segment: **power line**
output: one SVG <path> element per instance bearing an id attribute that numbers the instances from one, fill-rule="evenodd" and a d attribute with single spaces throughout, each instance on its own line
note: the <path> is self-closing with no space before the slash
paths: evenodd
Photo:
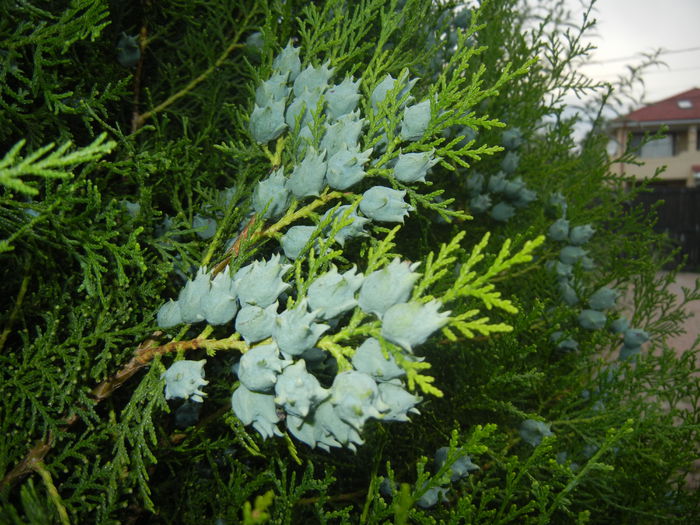
<path id="1" fill-rule="evenodd" d="M 644 76 L 649 75 L 660 74 L 664 74 L 679 73 L 690 71 L 699 70 L 700 66 L 695 67 L 679 68 L 670 68 L 661 70 L 647 71 L 643 72 Z M 602 80 L 616 78 L 618 78 L 623 74 L 618 72 L 616 73 L 607 73 L 600 75 L 592 75 L 593 78 Z"/>
<path id="2" fill-rule="evenodd" d="M 643 74 L 651 74 L 670 73 L 683 72 L 696 70 L 700 69 L 700 66 L 696 67 L 692 67 L 669 69 L 658 71 L 648 71 Z"/>
<path id="3" fill-rule="evenodd" d="M 599 65 L 611 63 L 616 62 L 620 62 L 632 60 L 641 58 L 640 54 L 601 60 L 589 61 L 581 65 Z M 658 55 L 659 56 L 689 52 L 696 51 L 700 50 L 700 46 L 695 47 L 681 49 L 661 51 Z"/>

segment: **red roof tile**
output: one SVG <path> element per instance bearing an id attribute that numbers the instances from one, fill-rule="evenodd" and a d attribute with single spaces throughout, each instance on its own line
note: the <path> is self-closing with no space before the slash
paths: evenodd
<path id="1" fill-rule="evenodd" d="M 700 120 L 700 89 L 694 88 L 660 101 L 650 104 L 630 113 L 623 117 L 616 119 L 618 122 L 631 121 L 639 122 L 660 121 L 689 120 Z M 690 107 L 683 107 L 679 106 L 679 101 L 688 101 Z"/>

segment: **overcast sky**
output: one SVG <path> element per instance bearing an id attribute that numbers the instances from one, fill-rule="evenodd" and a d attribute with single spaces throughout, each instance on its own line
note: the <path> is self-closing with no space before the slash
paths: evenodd
<path id="1" fill-rule="evenodd" d="M 640 53 L 661 49 L 665 52 L 659 57 L 667 66 L 652 67 L 644 76 L 646 87 L 645 102 L 654 102 L 700 85 L 700 0 L 598 0 L 596 4 L 597 36 L 591 36 L 590 41 L 597 46 L 591 60 L 599 63 L 587 65 L 582 71 L 597 79 L 611 81 L 624 72 L 627 66 L 641 63 Z M 568 0 L 573 12 L 581 13 L 580 0 Z"/>

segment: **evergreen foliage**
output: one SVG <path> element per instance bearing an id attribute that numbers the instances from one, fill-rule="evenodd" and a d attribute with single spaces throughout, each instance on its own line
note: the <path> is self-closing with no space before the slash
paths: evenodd
<path id="1" fill-rule="evenodd" d="M 576 69 L 589 52 L 580 39 L 593 25 L 589 10 L 581 20 L 568 20 L 562 1 L 532 5 L 514 0 L 469 3 L 396 0 L 110 2 L 106 0 L 26 1 L 0 4 L 0 431 L 0 523 L 644 523 L 700 521 L 700 495 L 688 483 L 700 453 L 700 384 L 697 374 L 697 344 L 681 353 L 668 346 L 688 316 L 670 291 L 676 272 L 659 272 L 672 258 L 666 240 L 652 231 L 654 218 L 630 204 L 638 190 L 605 154 L 604 123 L 597 112 L 592 132 L 577 146 L 571 136 L 578 117 L 563 117 L 563 95 L 602 92 Z M 685 291 L 685 303 L 700 299 L 698 288 Z"/>

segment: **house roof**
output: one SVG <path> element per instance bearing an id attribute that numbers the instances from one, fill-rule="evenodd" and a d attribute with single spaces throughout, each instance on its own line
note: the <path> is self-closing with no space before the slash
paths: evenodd
<path id="1" fill-rule="evenodd" d="M 657 102 L 649 104 L 643 107 L 615 120 L 616 124 L 621 125 L 628 123 L 671 123 L 675 121 L 700 121 L 700 88 L 694 88 Z"/>

